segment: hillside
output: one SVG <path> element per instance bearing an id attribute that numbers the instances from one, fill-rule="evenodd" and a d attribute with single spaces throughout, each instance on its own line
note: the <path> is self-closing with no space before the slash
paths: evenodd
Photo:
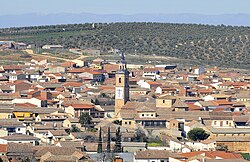
<path id="1" fill-rule="evenodd" d="M 11 40 L 22 41 L 28 43 L 33 43 L 39 46 L 46 44 L 61 44 L 68 48 L 98 48 L 105 52 L 113 48 L 120 49 L 132 54 L 150 55 L 154 54 L 158 55 L 174 57 L 184 59 L 199 60 L 201 63 L 222 66 L 244 68 L 250 68 L 249 62 L 250 46 L 250 27 L 241 27 L 225 26 L 223 25 L 217 26 L 186 24 L 149 23 L 101 23 L 95 24 L 95 28 L 92 28 L 92 24 L 83 24 L 61 25 L 32 27 L 16 28 L 0 29 L 0 40 Z"/>

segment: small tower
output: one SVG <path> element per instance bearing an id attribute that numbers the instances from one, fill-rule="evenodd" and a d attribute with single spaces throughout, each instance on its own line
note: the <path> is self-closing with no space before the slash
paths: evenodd
<path id="1" fill-rule="evenodd" d="M 115 114 L 117 118 L 118 116 L 122 106 L 126 105 L 125 104 L 129 99 L 129 72 L 127 70 L 127 62 L 126 64 L 124 53 L 122 53 L 121 56 L 121 61 L 117 64 L 119 64 L 119 69 L 116 73 L 116 80 L 115 97 Z"/>

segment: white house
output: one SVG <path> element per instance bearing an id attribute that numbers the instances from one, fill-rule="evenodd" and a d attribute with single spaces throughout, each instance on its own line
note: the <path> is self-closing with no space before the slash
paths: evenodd
<path id="1" fill-rule="evenodd" d="M 145 88 L 150 89 L 150 84 L 148 83 L 144 80 L 141 80 L 136 83 L 142 88 Z"/>
<path id="2" fill-rule="evenodd" d="M 170 149 L 174 152 L 183 152 L 181 153 L 191 152 L 191 148 L 186 145 L 185 144 L 181 142 L 176 139 L 170 139 L 169 143 L 170 147 Z"/>
<path id="3" fill-rule="evenodd" d="M 144 71 L 142 77 L 146 78 L 155 79 L 159 79 L 160 77 L 159 73 L 160 75 L 160 71 L 158 69 L 152 68 L 146 68 L 148 69 L 144 69 Z"/>
<path id="4" fill-rule="evenodd" d="M 205 71 L 206 71 L 204 67 L 198 67 L 200 68 L 195 68 L 194 70 L 194 74 L 200 75 L 201 74 L 205 73 Z"/>
<path id="5" fill-rule="evenodd" d="M 40 139 L 29 135 L 19 134 L 15 134 L 13 135 L 2 137 L 1 136 L 0 140 L 2 139 L 7 141 L 8 144 L 10 142 L 15 143 L 30 143 L 34 145 L 32 146 L 39 145 L 40 141 Z"/>
<path id="6" fill-rule="evenodd" d="M 156 94 L 162 94 L 162 88 L 159 86 L 158 86 L 155 91 Z"/>
<path id="7" fill-rule="evenodd" d="M 204 97 L 203 96 L 204 101 L 210 101 L 214 100 L 214 97 L 212 95 L 208 95 Z"/>
<path id="8" fill-rule="evenodd" d="M 63 46 L 61 45 L 45 45 L 41 47 L 43 48 L 41 49 L 48 49 L 52 50 L 59 49 L 63 49 Z"/>
<path id="9" fill-rule="evenodd" d="M 46 107 L 46 102 L 45 104 L 42 100 L 35 98 L 16 98 L 12 100 L 12 104 L 21 103 L 29 103 L 37 106 L 38 107 Z"/>
<path id="10" fill-rule="evenodd" d="M 26 128 L 24 124 L 21 122 L 17 120 L 19 119 L 14 118 L 12 119 L 0 119 L 0 125 L 1 127 L 5 132 L 6 130 L 8 135 L 15 134 L 26 134 Z M 3 133 L 5 134 L 4 131 Z"/>

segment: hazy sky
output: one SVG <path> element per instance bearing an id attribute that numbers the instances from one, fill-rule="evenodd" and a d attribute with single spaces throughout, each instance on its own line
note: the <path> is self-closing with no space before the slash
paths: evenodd
<path id="1" fill-rule="evenodd" d="M 113 13 L 122 14 L 151 13 L 189 13 L 212 14 L 219 14 L 242 13 L 250 13 L 250 0 L 10 0 L 0 0 L 0 15 L 14 14 L 33 13 L 42 13 L 46 14 L 51 13 L 60 13 L 64 12 L 69 13 L 79 13 L 84 12 L 102 14 L 115 14 Z"/>

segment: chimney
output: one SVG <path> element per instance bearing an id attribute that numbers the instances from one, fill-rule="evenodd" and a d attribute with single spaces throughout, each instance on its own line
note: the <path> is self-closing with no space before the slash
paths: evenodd
<path id="1" fill-rule="evenodd" d="M 123 162 L 123 159 L 121 157 L 117 156 L 116 156 L 113 161 L 114 162 Z"/>
<path id="2" fill-rule="evenodd" d="M 48 98 L 48 96 L 47 91 L 41 91 L 40 95 L 42 99 L 43 100 L 47 100 Z"/>

